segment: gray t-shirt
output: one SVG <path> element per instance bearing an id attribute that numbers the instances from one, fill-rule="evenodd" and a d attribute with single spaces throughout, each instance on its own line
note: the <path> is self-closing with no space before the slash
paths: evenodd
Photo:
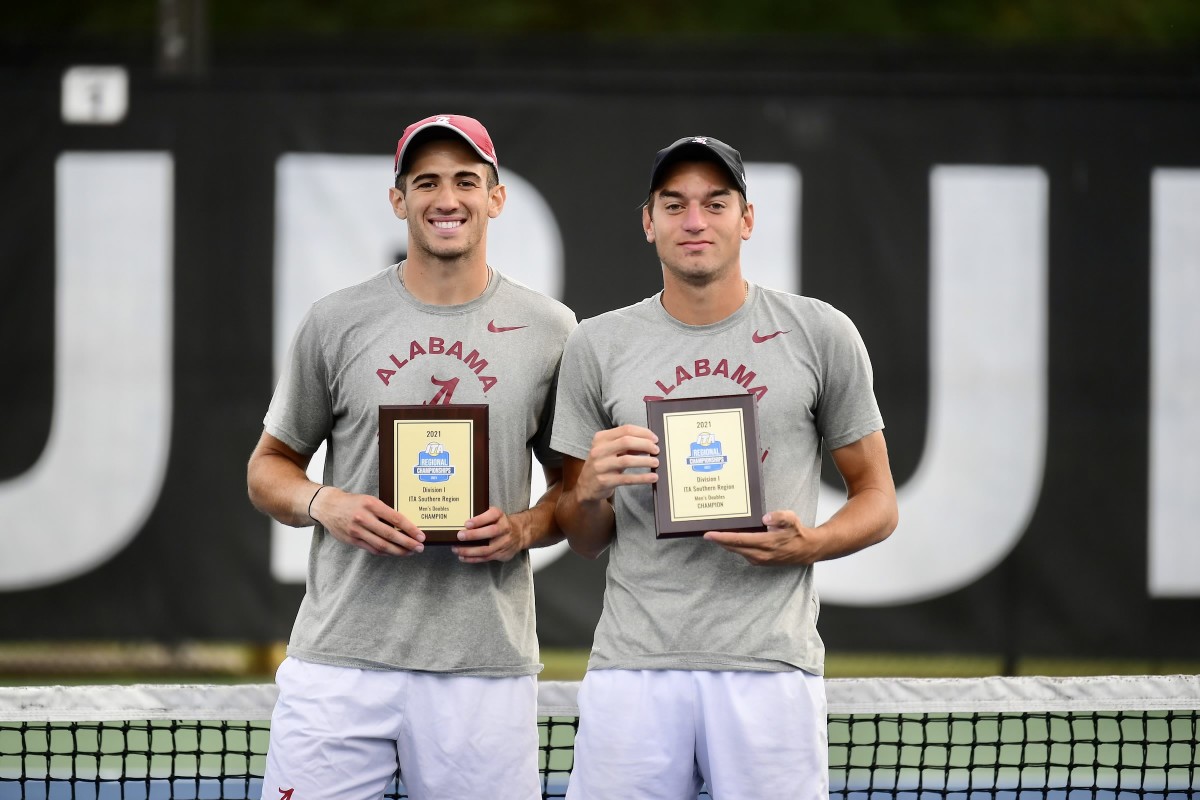
<path id="1" fill-rule="evenodd" d="M 576 318 L 567 307 L 494 271 L 482 296 L 455 307 L 422 304 L 405 289 L 393 266 L 358 285 L 330 294 L 313 305 L 300 326 L 264 422 L 266 431 L 304 455 L 328 440 L 323 482 L 352 493 L 378 494 L 378 405 L 443 403 L 489 405 L 489 502 L 510 514 L 529 508 L 531 449 L 545 465 L 559 467 L 562 458 L 548 449 L 556 377 L 562 349 Z M 303 660 L 350 667 L 430 671 L 483 676 L 529 675 L 539 671 L 531 569 L 527 552 L 506 563 L 462 565 L 447 547 L 427 547 L 423 553 L 406 558 L 377 556 L 341 543 L 317 524 L 313 532 L 305 594 L 293 628 L 288 653 Z"/>
<path id="2" fill-rule="evenodd" d="M 710 325 L 689 326 L 668 315 L 658 296 L 582 322 L 569 338 L 562 362 L 552 447 L 565 454 L 585 460 L 595 432 L 624 424 L 647 425 L 645 399 L 751 393 L 757 400 L 766 511 L 793 509 L 804 525 L 814 525 L 819 488 L 822 444 L 831 450 L 852 443 L 884 426 L 873 392 L 871 367 L 864 344 L 849 318 L 825 302 L 750 285 L 747 302 L 729 318 Z M 594 639 L 589 668 L 804 671 L 823 674 L 824 648 L 816 629 L 819 605 L 810 566 L 760 567 L 701 538 L 655 539 L 651 487 L 626 485 L 615 492 L 616 536 L 610 548 L 603 611 Z"/>

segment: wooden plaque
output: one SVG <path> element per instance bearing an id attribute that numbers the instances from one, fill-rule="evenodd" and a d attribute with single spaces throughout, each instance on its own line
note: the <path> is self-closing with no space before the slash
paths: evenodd
<path id="1" fill-rule="evenodd" d="M 456 537 L 466 520 L 487 510 L 489 493 L 488 428 L 488 405 L 391 405 L 379 407 L 379 498 L 412 521 L 426 533 L 426 545 L 465 545 Z M 470 546 L 487 544 L 479 540 Z"/>
<path id="2" fill-rule="evenodd" d="M 751 394 L 646 401 L 648 426 L 660 439 L 658 482 L 653 485 L 656 538 L 699 536 L 708 531 L 765 531 L 762 519 L 764 512 L 756 401 Z"/>

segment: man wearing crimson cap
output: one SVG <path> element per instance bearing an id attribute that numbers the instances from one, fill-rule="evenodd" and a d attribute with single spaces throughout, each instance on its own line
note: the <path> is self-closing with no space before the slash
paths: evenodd
<path id="1" fill-rule="evenodd" d="M 564 341 L 577 321 L 569 308 L 512 280 L 487 263 L 487 224 L 502 212 L 506 197 L 492 140 L 480 122 L 461 115 L 439 115 L 411 124 L 398 142 L 390 203 L 408 229 L 408 255 L 402 262 L 315 302 L 299 326 L 248 467 L 248 492 L 255 507 L 287 525 L 314 526 L 305 593 L 277 679 L 280 693 L 273 715 L 263 798 L 380 798 L 397 767 L 410 798 L 539 798 L 535 675 L 539 670 L 529 549 L 561 540 L 552 512 L 560 490 L 561 458 L 548 449 L 556 376 Z M 379 426 L 380 406 L 487 405 L 488 433 L 488 509 L 453 524 L 462 528 L 450 546 L 438 546 L 416 520 L 380 499 Z M 530 508 L 531 453 L 543 464 L 548 491 Z M 304 471 L 321 443 L 329 445 L 322 483 L 311 482 Z M 414 471 L 420 452 L 396 455 L 396 470 Z M 444 465 L 449 448 L 431 440 L 428 450 Z"/>

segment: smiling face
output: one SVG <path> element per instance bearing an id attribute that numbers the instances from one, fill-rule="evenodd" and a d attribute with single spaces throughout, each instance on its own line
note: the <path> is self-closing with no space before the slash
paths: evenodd
<path id="1" fill-rule="evenodd" d="M 664 269 L 664 281 L 676 280 L 696 287 L 719 281 L 734 272 L 740 274 L 740 242 L 749 239 L 753 226 L 753 208 L 747 205 L 726 171 L 710 161 L 685 161 L 670 167 L 659 186 L 652 192 L 649 203 L 643 211 L 643 225 L 647 240 L 654 244 Z"/>
<path id="2" fill-rule="evenodd" d="M 499 215 L 505 200 L 505 188 L 488 180 L 493 168 L 462 140 L 436 139 L 419 146 L 406 159 L 409 168 L 400 178 L 402 189 L 392 189 L 390 195 L 396 216 L 408 223 L 409 257 L 418 260 L 454 261 L 485 256 L 487 221 Z"/>

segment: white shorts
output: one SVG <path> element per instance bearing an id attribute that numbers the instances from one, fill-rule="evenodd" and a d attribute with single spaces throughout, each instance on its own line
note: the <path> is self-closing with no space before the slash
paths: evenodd
<path id="1" fill-rule="evenodd" d="M 780 672 L 644 670 L 599 670 L 587 672 L 579 692 L 580 725 L 575 744 L 575 763 L 567 793 L 568 800 L 620 799 L 625 800 L 695 800 L 703 782 L 714 800 L 739 800 L 743 798 L 786 798 L 790 800 L 825 800 L 828 796 L 827 708 L 823 678 L 802 671 Z"/>
<path id="2" fill-rule="evenodd" d="M 474 800 L 478 798 L 533 800 L 542 797 L 538 769 L 537 690 L 536 677 L 489 678 L 454 676 L 417 672 L 368 670 L 327 666 L 287 657 L 275 676 L 280 692 L 273 713 L 262 795 L 263 800 L 377 800 L 386 792 L 399 762 L 403 786 L 411 800 Z"/>

